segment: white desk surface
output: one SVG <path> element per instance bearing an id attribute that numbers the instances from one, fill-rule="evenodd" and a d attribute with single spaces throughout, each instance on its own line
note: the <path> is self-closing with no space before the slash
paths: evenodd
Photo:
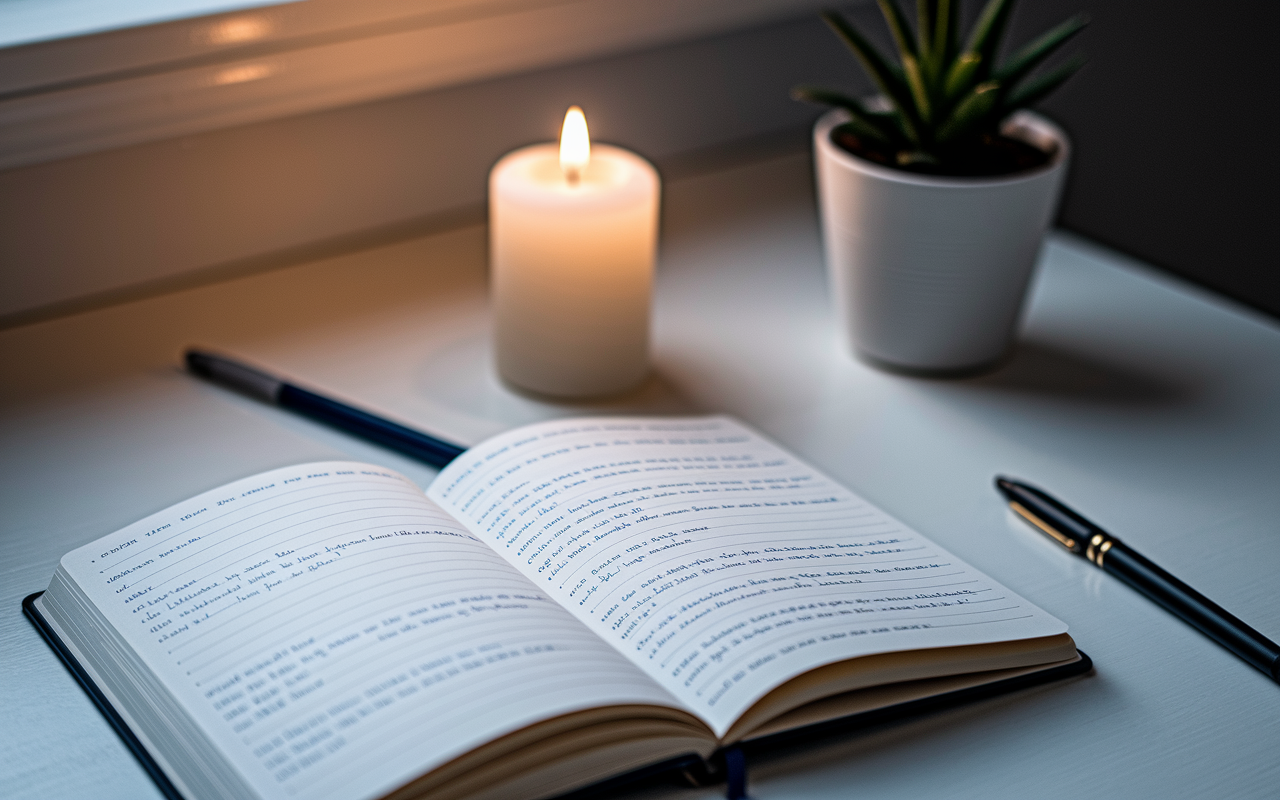
<path id="1" fill-rule="evenodd" d="M 341 455 L 387 464 L 426 484 L 432 469 L 191 378 L 175 368 L 184 345 L 216 346 L 463 443 L 533 420 L 572 414 L 726 412 L 739 416 L 1063 620 L 1096 665 L 1096 673 L 775 758 L 753 768 L 751 790 L 755 798 L 1261 798 L 1280 793 L 1280 686 L 1081 559 L 1072 558 L 1009 516 L 991 484 L 997 471 L 1038 482 L 1272 638 L 1280 635 L 1280 326 L 1078 239 L 1058 235 L 1046 247 L 1017 357 L 999 373 L 978 380 L 932 381 L 885 374 L 847 356 L 827 301 L 806 159 L 789 156 L 668 185 L 655 318 L 655 378 L 635 396 L 604 405 L 557 405 L 515 395 L 495 381 L 488 357 L 483 228 L 471 228 L 0 333 L 0 795 L 10 798 L 158 798 L 154 786 L 19 610 L 21 597 L 46 586 L 62 553 L 199 491 L 274 466 Z M 710 789 L 677 796 L 716 797 Z"/>

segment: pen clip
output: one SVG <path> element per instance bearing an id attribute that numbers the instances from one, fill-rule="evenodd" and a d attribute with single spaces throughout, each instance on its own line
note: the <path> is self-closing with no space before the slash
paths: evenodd
<path id="1" fill-rule="evenodd" d="M 1041 519 L 1020 503 L 1014 500 L 1010 500 L 1009 505 L 1012 510 L 1043 533 L 1073 553 L 1080 554 L 1083 549 L 1080 543 L 1060 532 Z"/>

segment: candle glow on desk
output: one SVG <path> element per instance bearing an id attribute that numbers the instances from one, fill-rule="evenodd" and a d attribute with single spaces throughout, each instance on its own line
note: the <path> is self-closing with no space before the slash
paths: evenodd
<path id="1" fill-rule="evenodd" d="M 604 396 L 637 386 L 647 376 L 651 287 L 656 246 L 660 181 L 654 168 L 640 156 L 617 147 L 591 144 L 582 110 L 575 106 L 567 112 L 560 142 L 525 146 L 503 157 L 489 173 L 490 251 L 495 318 L 494 331 L 497 368 L 504 381 L 527 390 L 562 397 Z"/>

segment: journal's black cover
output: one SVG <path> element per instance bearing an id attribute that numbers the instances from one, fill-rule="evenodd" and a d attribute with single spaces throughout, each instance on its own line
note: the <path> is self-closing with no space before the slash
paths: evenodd
<path id="1" fill-rule="evenodd" d="M 1084 652 L 1078 651 L 1082 659 L 1075 663 L 900 704 L 769 736 L 738 745 L 747 756 L 782 746 L 794 746 L 816 738 L 865 730 L 888 721 L 917 716 L 1086 673 L 1093 669 L 1092 661 Z M 182 796 L 90 677 L 32 603 L 44 592 L 37 592 L 26 597 L 22 604 L 25 613 L 87 693 L 167 799 L 183 800 Z M 723 756 L 714 756 L 708 762 L 694 755 L 667 761 L 624 774 L 562 796 L 557 800 L 595 800 L 614 796 L 618 791 L 640 784 L 702 786 L 724 781 Z"/>
<path id="2" fill-rule="evenodd" d="M 35 607 L 33 602 L 44 593 L 38 592 L 25 597 L 22 604 L 23 610 L 89 696 L 166 798 L 170 800 L 183 800 L 182 796 L 173 785 L 143 745 L 128 727 L 114 708 Z"/>

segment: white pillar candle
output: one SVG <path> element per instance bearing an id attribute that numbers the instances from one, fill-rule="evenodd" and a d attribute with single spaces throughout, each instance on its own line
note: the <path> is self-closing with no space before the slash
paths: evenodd
<path id="1" fill-rule="evenodd" d="M 491 170 L 489 186 L 490 257 L 495 319 L 495 347 L 498 372 L 510 384 L 540 393 L 565 397 L 603 396 L 635 387 L 647 376 L 651 288 L 656 246 L 660 181 L 654 168 L 640 156 L 617 147 L 590 144 L 581 110 L 574 107 L 566 117 L 561 146 L 551 143 L 528 146 L 505 155 Z"/>

